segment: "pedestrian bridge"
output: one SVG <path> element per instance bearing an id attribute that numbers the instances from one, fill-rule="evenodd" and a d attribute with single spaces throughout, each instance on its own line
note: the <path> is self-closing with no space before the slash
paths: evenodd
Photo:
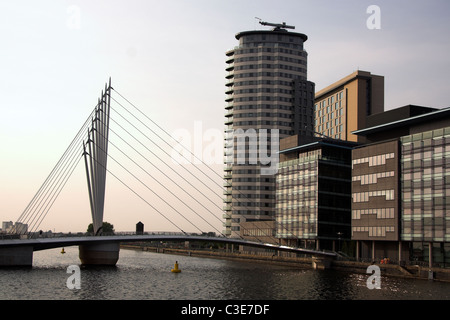
<path id="1" fill-rule="evenodd" d="M 32 265 L 33 251 L 78 245 L 81 264 L 114 265 L 119 260 L 120 242 L 159 241 L 205 241 L 299 253 L 313 256 L 318 262 L 332 259 L 337 255 L 333 253 L 278 245 L 277 243 L 266 243 L 239 238 L 217 237 L 209 237 L 187 234 L 183 230 L 197 230 L 201 233 L 211 230 L 216 234 L 222 234 L 217 228 L 219 223 L 228 228 L 227 222 L 220 218 L 224 209 L 219 205 L 224 201 L 223 194 L 227 195 L 227 202 L 234 196 L 239 206 L 250 205 L 253 209 L 260 207 L 244 194 L 233 195 L 218 181 L 224 178 L 207 164 L 197 158 L 189 149 L 184 149 L 191 155 L 183 159 L 190 163 L 192 159 L 199 160 L 207 170 L 203 170 L 196 166 L 185 166 L 183 162 L 175 161 L 178 165 L 174 167 L 170 165 L 175 160 L 173 154 L 180 142 L 116 90 L 112 88 L 110 79 L 97 104 L 63 155 L 23 212 L 16 221 L 16 227 L 10 231 L 25 236 L 25 232 L 30 236 L 25 239 L 0 239 L 0 266 Z M 43 238 L 33 238 L 39 233 L 41 223 L 47 215 L 78 164 L 83 159 L 84 161 L 94 236 Z M 107 174 L 149 207 L 148 213 L 155 214 L 161 219 L 182 232 L 177 234 L 115 235 L 103 235 L 103 220 L 105 204 L 106 178 Z M 267 234 L 265 230 L 256 225 L 257 234 Z M 245 227 L 241 225 L 239 234 L 245 234 Z M 231 230 L 224 230 L 224 235 L 231 236 Z M 112 168 L 107 167 L 108 159 L 112 160 Z M 134 202 L 128 204 L 129 208 L 134 208 Z M 285 230 L 291 235 L 291 231 Z"/>
<path id="2" fill-rule="evenodd" d="M 252 241 L 243 239 L 222 237 L 216 237 L 182 234 L 149 234 L 147 235 L 127 235 L 93 236 L 57 237 L 49 238 L 23 239 L 8 239 L 0 240 L 0 266 L 31 266 L 33 253 L 35 251 L 43 250 L 62 247 L 75 246 L 80 246 L 80 259 L 83 264 L 115 265 L 119 257 L 119 247 L 121 242 L 162 241 L 177 241 L 181 242 L 190 241 L 202 241 L 213 242 L 243 246 L 249 246 L 259 248 L 310 255 L 319 259 L 333 259 L 338 255 L 333 252 L 319 251 L 279 245 L 275 244 Z"/>

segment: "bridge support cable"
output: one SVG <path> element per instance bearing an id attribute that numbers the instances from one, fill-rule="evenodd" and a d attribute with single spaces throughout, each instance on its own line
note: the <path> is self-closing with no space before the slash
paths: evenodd
<path id="1" fill-rule="evenodd" d="M 166 200 L 161 196 L 140 179 L 128 169 L 113 157 L 109 154 L 109 158 L 114 161 L 123 169 L 137 181 L 150 191 L 161 200 L 168 206 L 184 219 L 199 231 L 202 232 L 202 230 L 198 228 L 195 224 L 187 218 L 178 210 Z"/>
<path id="2" fill-rule="evenodd" d="M 45 217 L 75 169 L 81 158 L 81 153 L 79 146 L 85 131 L 89 124 L 89 121 L 95 110 L 93 110 L 81 127 L 61 157 L 57 163 L 19 217 L 16 221 L 28 225 L 28 235 L 36 231 Z M 12 230 L 12 232 L 23 234 L 20 230 Z"/>
<path id="3" fill-rule="evenodd" d="M 172 172 L 176 174 L 178 178 L 179 178 L 186 182 L 199 193 L 204 195 L 206 199 L 219 209 L 221 209 L 213 200 L 207 197 L 193 184 L 188 180 L 181 174 L 168 165 L 168 162 L 163 160 L 163 159 L 150 149 L 141 141 L 134 135 L 127 130 L 116 121 L 112 118 L 111 120 L 115 123 L 131 137 L 135 140 L 144 148 L 148 151 L 156 158 L 166 167 Z M 137 153 L 141 155 L 145 160 L 153 166 L 160 172 L 164 174 L 172 182 L 176 184 L 176 182 L 155 165 L 146 157 L 143 155 L 133 147 L 124 139 L 120 135 L 116 133 L 116 135 Z M 156 146 L 159 146 L 152 139 L 147 136 L 141 131 L 137 127 L 133 127 L 146 137 L 146 139 Z M 216 192 L 207 185 L 202 184 L 211 191 L 216 195 Z M 164 149 L 160 149 L 165 153 L 170 156 Z M 113 109 L 116 113 L 120 115 L 115 109 Z M 188 171 L 185 167 L 184 169 Z M 133 124 L 130 125 L 134 126 Z"/>
<path id="4" fill-rule="evenodd" d="M 139 151 L 124 139 L 121 135 L 117 133 L 111 128 L 111 132 L 115 134 L 122 141 L 148 163 L 159 172 L 173 184 L 177 186 L 180 191 L 185 194 L 201 206 L 207 211 L 216 219 L 220 221 L 219 217 L 216 215 L 201 202 L 196 198 L 192 192 L 189 192 L 185 189 L 177 182 L 166 173 L 163 171 L 148 158 Z M 181 174 L 170 166 L 166 162 L 132 134 L 111 117 L 111 120 L 124 130 L 128 134 L 154 156 L 172 172 L 176 174 L 179 178 L 183 180 L 190 185 L 188 186 L 196 191 L 220 210 L 222 210 L 217 204 L 209 198 L 200 190 L 193 184 L 188 180 Z M 180 197 L 175 194 L 174 192 L 169 190 L 169 189 L 134 160 L 125 153 L 121 148 L 116 145 L 114 145 L 120 152 L 148 175 L 165 189 L 171 193 L 179 199 Z M 201 218 L 206 222 L 211 225 L 210 223 L 206 221 L 203 217 L 199 216 Z M 214 229 L 218 231 L 215 227 Z M 114 144 L 110 142 L 112 145 Z M 193 210 L 192 208 L 189 209 Z"/>
<path id="5" fill-rule="evenodd" d="M 148 119 L 151 123 L 162 131 L 171 141 L 179 142 L 171 136 L 168 132 L 149 117 L 119 92 L 113 88 L 114 91 L 123 99 L 136 110 L 146 119 Z M 149 130 L 153 133 L 162 141 L 170 147 L 171 147 L 170 143 L 165 139 L 158 134 L 140 119 L 124 106 L 119 102 L 116 99 L 112 98 L 113 100 L 132 116 Z M 208 168 L 213 174 L 222 179 L 224 178 L 218 174 L 218 173 L 202 160 L 197 157 L 192 151 L 181 145 L 187 152 L 197 160 Z M 257 203 L 257 200 L 252 199 L 247 197 L 247 195 L 243 193 L 239 190 L 237 190 L 240 196 L 244 198 L 248 201 L 242 201 L 242 199 L 239 199 L 240 205 L 247 206 L 247 202 L 252 202 Z M 220 187 L 222 191 L 226 191 L 225 190 L 222 185 L 219 184 L 211 178 L 211 176 L 207 174 L 196 166 L 193 166 L 210 180 Z M 186 169 L 186 170 L 204 185 L 204 182 L 196 176 L 190 171 Z M 149 138 L 147 139 L 149 140 L 162 150 L 160 145 Z M 259 236 L 253 235 L 254 238 L 260 241 Z M 255 225 L 255 229 L 263 230 L 259 227 Z M 262 220 L 260 221 L 268 224 L 268 221 Z M 216 193 L 219 197 L 223 200 L 222 196 Z M 274 237 L 274 243 L 278 242 Z M 123 119 L 124 117 L 120 113 L 119 114 Z M 238 195 L 233 195 L 234 198 Z M 259 206 L 258 209 L 262 209 Z M 140 132 L 144 135 L 146 134 Z"/>
<path id="6" fill-rule="evenodd" d="M 222 233 L 203 217 L 199 214 L 188 204 L 177 195 L 177 193 L 170 189 L 133 159 L 118 146 L 111 141 L 109 141 L 109 144 L 119 151 L 123 155 L 128 159 L 161 187 L 172 195 L 188 209 L 211 227 L 220 234 Z M 116 135 L 145 160 L 161 173 L 165 176 L 184 193 L 201 206 L 217 219 L 219 219 L 212 211 L 205 206 L 199 201 L 190 193 L 185 190 L 176 182 L 167 175 L 160 169 L 156 166 L 147 158 L 117 134 Z M 122 164 L 116 159 L 113 156 L 109 155 L 111 159 L 126 171 L 145 187 L 174 210 L 180 215 L 188 222 L 201 232 L 204 232 L 196 226 L 176 209 L 171 206 L 165 199 L 151 188 L 134 174 L 132 173 Z M 112 133 L 115 133 L 114 130 L 110 129 Z"/>
<path id="7" fill-rule="evenodd" d="M 174 137 L 163 128 L 154 121 L 143 112 L 135 105 L 131 102 L 125 97 L 117 91 L 118 90 L 113 89 L 116 93 L 137 111 L 145 118 L 147 119 L 167 136 L 174 142 L 178 142 Z M 114 101 L 118 104 L 132 116 L 149 130 L 153 133 L 162 141 L 172 149 L 172 146 L 167 140 L 163 138 L 152 129 L 120 103 L 114 99 Z M 217 175 L 219 175 L 211 167 L 204 163 L 204 161 L 200 159 L 190 150 L 182 146 L 185 150 L 189 152 L 193 157 L 201 163 L 207 166 L 207 168 Z M 194 166 L 201 174 L 207 178 L 220 187 L 223 187 L 210 177 L 211 176 L 202 171 L 198 167 Z M 202 181 L 199 179 L 200 183 Z M 218 176 L 221 178 L 223 177 Z"/>
<path id="8" fill-rule="evenodd" d="M 222 233 L 202 216 L 196 212 L 193 208 L 178 196 L 176 192 L 170 189 L 133 159 L 118 146 L 111 141 L 108 142 L 135 165 L 164 189 L 171 194 L 186 207 L 220 234 Z M 168 175 L 162 171 L 159 167 L 154 164 L 138 150 L 135 148 L 117 133 L 112 129 L 109 130 L 115 135 L 154 168 L 158 170 L 162 174 L 172 183 L 177 186 L 179 190 L 201 206 L 215 218 L 219 221 L 221 221 L 214 213 L 201 202 L 191 193 L 182 188 L 182 186 L 175 181 Z M 166 201 L 158 194 L 128 170 L 116 159 L 109 155 L 110 158 L 118 164 L 137 180 L 164 202 Z M 169 166 L 160 158 L 150 150 L 132 134 L 122 127 L 126 132 L 144 146 L 149 151 L 157 157 L 161 161 L 168 166 L 169 170 L 173 170 L 175 173 L 180 174 Z M 201 191 L 196 188 L 193 184 L 189 185 L 201 194 Z M 189 183 L 191 183 L 181 175 L 178 176 Z M 121 126 L 111 117 L 110 119 L 118 125 Z M 215 202 L 212 203 L 217 206 L 216 207 L 220 209 Z"/>
<path id="9" fill-rule="evenodd" d="M 180 179 L 188 183 L 190 188 L 198 192 L 203 197 L 214 205 L 218 209 L 222 211 L 221 207 L 217 205 L 217 201 L 214 201 L 197 188 L 193 183 L 186 179 L 185 175 L 181 174 L 167 163 L 170 161 L 165 161 L 153 151 L 144 143 L 128 130 L 124 128 L 121 124 L 112 117 L 110 120 L 118 126 L 128 135 L 140 144 L 144 148 L 148 151 L 170 170 L 168 172 L 173 172 Z M 182 188 L 179 183 L 175 182 L 168 174 L 164 172 L 144 155 L 126 141 L 122 136 L 111 129 L 111 132 L 114 133 L 134 151 L 142 157 L 145 161 L 149 163 L 167 178 L 171 183 L 175 185 L 184 193 L 209 212 L 214 218 L 220 222 L 222 222 L 222 220 L 202 203 L 190 192 Z M 170 154 L 165 150 L 156 142 L 152 139 L 139 128 L 129 120 L 115 108 L 112 105 L 111 110 L 116 114 L 117 114 L 138 132 L 170 158 Z M 160 185 L 185 204 L 189 210 L 193 212 L 205 222 L 216 230 L 219 234 L 223 233 L 213 226 L 188 205 L 184 202 L 172 191 L 168 190 L 166 186 L 162 185 L 160 181 L 156 180 Z M 218 195 L 216 191 L 206 184 L 185 167 L 181 166 L 187 172 L 201 183 L 212 192 L 222 200 L 222 197 Z M 150 174 L 132 159 L 131 159 L 126 155 L 132 162 L 146 172 L 150 177 L 155 178 Z M 127 109 L 113 98 L 111 99 L 116 102 L 125 109 Z M 120 148 L 116 146 L 122 154 L 125 154 Z M 151 130 L 146 124 L 143 125 Z M 127 112 L 131 113 L 128 109 Z"/>
<path id="10" fill-rule="evenodd" d="M 170 140 L 178 142 L 170 134 L 150 118 L 126 98 L 117 91 L 118 90 L 113 89 L 115 92 L 142 115 L 151 122 L 165 134 Z M 122 104 L 113 98 L 111 99 L 114 101 L 132 116 L 145 127 L 159 138 L 163 142 L 170 147 L 172 147 L 170 143 L 146 124 Z M 183 146 L 182 147 L 195 158 L 203 164 L 212 172 L 221 179 L 224 177 L 221 176 L 209 166 L 200 159 L 188 149 Z M 161 150 L 168 155 L 169 155 L 159 144 L 151 139 L 144 133 L 138 129 L 132 124 L 135 128 L 151 142 Z M 212 179 L 208 174 L 201 170 L 196 166 L 194 166 L 195 168 L 221 188 L 222 191 L 226 191 L 223 187 Z M 196 176 L 189 170 L 185 169 L 187 172 L 204 185 L 209 188 L 203 181 Z M 250 199 L 245 194 L 238 190 L 238 193 L 243 196 L 248 200 L 252 201 L 256 203 L 256 200 Z M 126 121 L 131 124 L 132 123 L 128 120 L 121 114 L 115 110 L 115 112 L 119 114 Z M 255 229 L 262 231 L 261 233 L 265 233 L 259 226 L 255 225 Z M 250 235 L 259 241 L 262 240 L 256 235 Z M 223 200 L 222 196 L 216 193 L 214 194 Z M 247 202 L 241 202 L 244 206 L 248 206 Z M 268 221 L 261 220 L 261 222 L 268 224 Z M 272 242 L 277 243 L 277 241 L 274 237 Z M 239 238 L 243 238 L 240 234 Z M 233 197 L 237 197 L 234 194 Z M 244 230 L 246 229 L 242 227 Z"/>
<path id="11" fill-rule="evenodd" d="M 80 154 L 73 163 L 68 166 L 63 177 L 59 180 L 57 185 L 54 189 L 52 195 L 48 197 L 48 201 L 45 206 L 42 206 L 42 209 L 39 215 L 35 215 L 35 217 L 30 225 L 29 235 L 30 235 L 36 232 L 54 204 L 70 178 L 81 160 Z"/>
<path id="12" fill-rule="evenodd" d="M 160 144 L 151 139 L 148 135 L 143 132 L 132 123 L 124 116 L 113 107 L 112 106 L 113 111 L 117 114 L 128 123 L 136 130 L 141 134 L 149 141 L 161 150 L 165 154 L 170 157 L 170 154 L 160 146 Z M 163 138 L 152 129 L 146 124 L 119 102 L 116 99 L 112 98 L 113 102 L 114 101 L 137 120 L 145 127 L 157 136 L 163 142 L 170 147 L 172 147 L 168 141 Z M 143 146 L 154 155 L 173 172 L 179 176 L 180 178 L 189 183 L 191 187 L 200 192 L 193 184 L 186 180 L 186 178 L 171 167 L 167 165 L 167 163 L 157 156 L 133 135 L 124 129 L 125 131 Z M 210 190 L 222 201 L 222 196 L 220 195 L 210 187 L 202 180 L 192 172 L 186 168 L 181 165 L 182 168 L 204 186 Z M 206 176 L 216 184 L 223 191 L 223 186 L 212 180 L 210 176 L 203 171 L 201 171 L 198 167 L 194 166 L 198 170 L 205 176 Z M 167 133 L 164 129 L 157 125 L 158 129 L 159 128 L 173 140 L 175 139 Z M 208 198 L 206 199 L 214 204 L 218 209 L 222 210 L 212 199 Z M 112 121 L 116 123 L 123 129 L 118 122 L 112 119 Z M 149 119 L 148 117 L 133 105 L 142 114 Z M 260 241 L 262 241 L 255 235 L 253 237 Z M 216 173 L 216 175 L 222 179 L 223 178 Z M 221 220 L 215 215 L 214 215 L 216 219 Z M 118 93 L 116 89 L 112 89 L 117 93 Z M 203 164 L 207 165 L 204 162 L 200 160 Z M 215 171 L 208 166 L 214 173 Z M 192 152 L 188 151 L 192 154 L 193 156 Z M 240 235 L 239 237 L 243 239 Z M 179 162 L 176 163 L 180 164 Z"/>
<path id="13" fill-rule="evenodd" d="M 152 155 L 159 159 L 161 163 L 168 167 L 172 171 L 180 178 L 189 183 L 191 187 L 196 187 L 191 183 L 181 174 L 168 165 L 166 161 L 163 160 L 157 155 L 147 147 L 133 135 L 128 131 L 117 123 L 119 122 L 112 120 L 117 124 L 134 139 L 139 143 L 148 151 L 152 153 Z M 167 156 L 171 157 L 170 153 L 166 150 L 162 148 L 160 144 L 152 139 L 146 134 L 136 126 L 132 123 L 116 109 L 114 109 L 115 113 L 116 113 L 136 130 L 146 138 L 150 142 L 160 150 Z M 176 161 L 177 160 L 171 159 L 174 161 L 184 169 L 186 173 L 187 173 L 197 181 L 209 190 L 216 196 L 218 196 L 222 201 L 222 197 L 201 179 L 192 172 L 183 167 L 181 163 Z M 137 120 L 153 133 L 161 140 L 170 147 L 172 147 L 170 144 L 156 133 L 144 123 L 140 119 L 136 118 Z M 206 197 L 206 199 L 218 208 L 222 210 L 212 199 Z M 123 105 L 118 102 L 113 98 L 113 100 L 121 106 L 126 111 L 131 114 Z M 216 185 L 223 187 L 213 180 Z M 201 172 L 205 175 L 205 173 L 196 167 Z"/>
<path id="14" fill-rule="evenodd" d="M 184 234 L 187 234 L 184 230 L 175 223 L 154 206 L 142 196 L 126 183 L 115 174 L 110 170 L 110 169 L 106 168 L 104 169 L 119 182 L 128 189 L 139 198 L 155 211 L 165 219 L 179 230 Z"/>

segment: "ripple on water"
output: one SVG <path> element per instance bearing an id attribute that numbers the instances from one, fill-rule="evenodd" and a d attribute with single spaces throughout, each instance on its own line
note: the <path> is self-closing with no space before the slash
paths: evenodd
<path id="1" fill-rule="evenodd" d="M 423 280 L 381 277 L 381 290 L 369 290 L 366 285 L 367 274 L 354 274 L 329 270 L 323 271 L 245 262 L 172 255 L 130 250 L 121 250 L 117 266 L 110 268 L 81 268 L 81 290 L 69 290 L 65 283 L 70 275 L 66 272 L 68 265 L 79 264 L 77 247 L 67 247 L 65 255 L 60 254 L 61 249 L 57 249 L 35 252 L 33 268 L 20 269 L 0 269 L 0 299 L 107 299 L 204 300 L 247 300 L 251 299 L 266 300 L 304 300 L 385 299 L 450 299 L 450 284 Z M 176 274 L 170 273 L 176 260 L 183 272 Z"/>

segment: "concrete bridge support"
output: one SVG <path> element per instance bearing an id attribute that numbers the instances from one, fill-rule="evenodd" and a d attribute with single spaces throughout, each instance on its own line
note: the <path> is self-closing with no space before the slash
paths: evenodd
<path id="1" fill-rule="evenodd" d="M 313 269 L 317 269 L 322 270 L 329 269 L 331 265 L 333 258 L 331 257 L 321 256 L 313 255 L 312 258 L 312 265 Z"/>
<path id="2" fill-rule="evenodd" d="M 10 247 L 0 248 L 0 266 L 12 267 L 23 266 L 31 267 L 33 258 L 33 246 L 21 246 L 19 247 Z"/>
<path id="3" fill-rule="evenodd" d="M 115 266 L 119 258 L 120 244 L 119 242 L 110 242 L 106 243 L 88 244 L 79 246 L 79 257 L 82 265 L 102 265 Z"/>

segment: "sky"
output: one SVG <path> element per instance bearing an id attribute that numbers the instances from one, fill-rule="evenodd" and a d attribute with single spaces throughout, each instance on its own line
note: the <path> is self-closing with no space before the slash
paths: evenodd
<path id="1" fill-rule="evenodd" d="M 440 108 L 449 106 L 447 92 L 450 86 L 450 60 L 447 55 L 450 50 L 450 2 L 446 0 L 417 1 L 349 0 L 334 1 L 328 0 L 237 0 L 97 1 L 19 1 L 0 1 L 0 221 L 15 221 L 33 197 L 94 107 L 108 79 L 112 77 L 112 86 L 170 133 L 183 131 L 201 134 L 205 148 L 207 132 L 222 132 L 224 125 L 226 51 L 238 44 L 234 36 L 240 31 L 269 29 L 258 24 L 256 17 L 269 22 L 285 22 L 309 37 L 304 48 L 308 53 L 308 80 L 315 82 L 317 91 L 359 69 L 385 77 L 385 110 L 411 104 Z M 104 220 L 112 223 L 117 231 L 134 231 L 136 222 L 143 221 L 146 231 L 171 231 L 174 227 L 109 175 Z M 66 232 L 85 231 L 91 220 L 83 165 L 79 165 L 67 185 L 42 223 L 39 229 Z M 213 178 L 221 183 L 222 165 L 214 164 L 218 175 Z M 184 220 L 179 224 L 188 231 L 196 231 Z M 219 229 L 223 230 L 220 218 L 211 223 Z M 379 14 L 367 10 L 372 4 L 378 6 Z M 368 21 L 377 24 L 378 29 L 368 28 Z M 202 225 L 202 230 L 209 231 L 210 225 Z M 220 207 L 224 204 L 218 198 L 217 202 Z"/>

